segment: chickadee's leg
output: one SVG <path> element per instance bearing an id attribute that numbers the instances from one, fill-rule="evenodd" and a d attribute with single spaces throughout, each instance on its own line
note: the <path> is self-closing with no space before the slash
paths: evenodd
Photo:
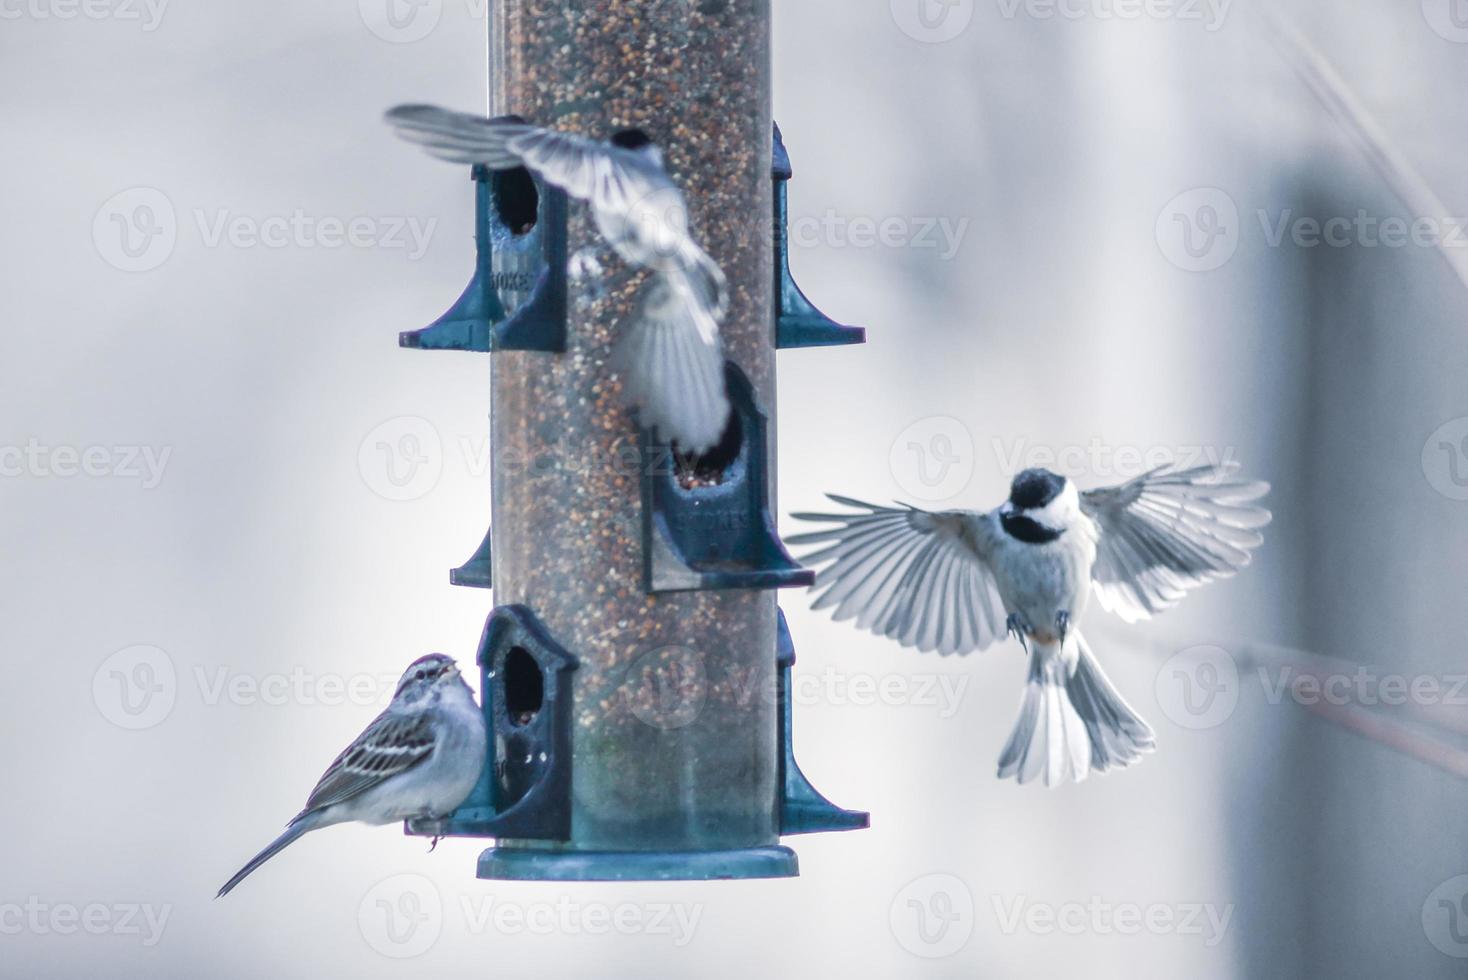
<path id="1" fill-rule="evenodd" d="M 1026 638 L 1029 633 L 1033 632 L 1033 627 L 1022 614 L 1012 612 L 1007 616 L 1006 628 L 1009 635 L 1018 639 L 1025 654 L 1030 654 Z"/>
<path id="2" fill-rule="evenodd" d="M 1063 650 L 1070 625 L 1071 617 L 1069 612 L 1065 610 L 1061 610 L 1057 614 L 1055 623 L 1059 638 L 1060 645 Z"/>

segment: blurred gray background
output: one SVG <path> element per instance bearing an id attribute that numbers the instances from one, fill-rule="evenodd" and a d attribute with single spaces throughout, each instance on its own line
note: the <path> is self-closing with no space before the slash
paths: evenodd
<path id="1" fill-rule="evenodd" d="M 0 273 L 7 323 L 0 377 L 4 798 L 0 821 L 0 974 L 8 976 L 721 976 L 1462 977 L 1468 970 L 1468 783 L 1304 711 L 1250 645 L 1268 641 L 1328 654 L 1424 685 L 1415 703 L 1461 720 L 1468 497 L 1467 292 L 1427 241 L 1386 244 L 1357 219 L 1410 218 L 1349 137 L 1311 98 L 1245 1 L 965 0 L 920 11 L 915 0 L 802 0 L 775 4 L 776 110 L 794 160 L 795 275 L 827 313 L 871 329 L 867 347 L 781 355 L 781 511 L 817 507 L 825 490 L 939 506 L 992 506 L 1016 466 L 1048 460 L 1089 486 L 1133 475 L 1152 454 L 1233 456 L 1274 485 L 1275 523 L 1254 567 L 1153 623 L 1129 628 L 1093 609 L 1092 642 L 1119 687 L 1159 731 L 1159 751 L 1135 769 L 1054 791 L 996 781 L 992 769 L 1017 707 L 1025 665 L 1012 643 L 961 661 L 924 657 L 811 612 L 804 593 L 782 596 L 801 657 L 796 726 L 801 764 L 832 800 L 873 812 L 870 831 L 796 839 L 804 876 L 777 882 L 616 886 L 478 883 L 475 842 L 445 841 L 433 855 L 394 828 L 337 828 L 296 845 L 223 903 L 214 889 L 291 816 L 326 763 L 383 705 L 403 664 L 432 649 L 471 659 L 491 596 L 446 586 L 487 520 L 487 361 L 399 351 L 395 335 L 434 319 L 462 288 L 472 264 L 470 183 L 393 140 L 378 115 L 401 100 L 483 107 L 485 15 L 474 0 L 282 2 L 235 5 L 129 0 L 0 0 Z M 1424 217 L 1463 247 L 1468 6 L 1456 0 L 1348 5 L 1292 1 L 1276 7 L 1316 42 L 1452 211 Z M 1344 238 L 1312 245 L 1308 220 L 1352 219 Z"/>

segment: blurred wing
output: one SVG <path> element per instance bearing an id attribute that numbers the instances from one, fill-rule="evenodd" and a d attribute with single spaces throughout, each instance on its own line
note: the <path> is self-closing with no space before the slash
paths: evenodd
<path id="1" fill-rule="evenodd" d="M 816 590 L 824 589 L 812 608 L 835 607 L 835 620 L 856 619 L 857 625 L 921 650 L 965 654 L 983 648 L 1005 635 L 1006 614 L 986 557 L 988 549 L 980 515 L 959 511 L 931 513 L 910 507 L 884 508 L 829 494 L 834 502 L 859 510 L 853 514 L 794 514 L 798 519 L 839 524 L 836 528 L 789 537 L 790 543 L 825 545 L 804 558 L 813 563 L 830 563 L 818 573 Z"/>
<path id="2" fill-rule="evenodd" d="M 1234 479 L 1237 464 L 1209 465 L 1182 470 L 1163 467 L 1118 486 L 1082 493 L 1081 509 L 1095 522 L 1101 535 L 1092 575 L 1100 605 L 1129 622 L 1145 619 L 1176 604 L 1190 588 L 1230 575 L 1250 562 L 1250 552 L 1264 541 L 1258 529 L 1270 523 L 1270 511 L 1251 503 L 1269 492 L 1267 483 Z"/>
<path id="3" fill-rule="evenodd" d="M 680 290 L 661 274 L 649 280 L 639 312 L 627 324 L 616 349 L 615 365 L 625 378 L 624 397 L 639 408 L 639 423 L 686 452 L 704 453 L 718 443 L 725 430 L 731 408 L 725 385 L 725 366 L 718 326 L 696 298 Z"/>
<path id="4" fill-rule="evenodd" d="M 453 111 L 430 105 L 402 105 L 387 111 L 385 119 L 403 139 L 422 145 L 430 155 L 451 162 L 467 164 L 483 164 L 495 170 L 513 169 L 522 165 L 521 157 L 510 148 L 510 141 L 535 130 L 531 125 L 503 119 L 494 119 Z"/>
<path id="5" fill-rule="evenodd" d="M 384 712 L 331 765 L 323 775 L 310 796 L 303 813 L 319 810 L 352 798 L 394 776 L 407 771 L 427 758 L 435 748 L 433 732 L 426 716 L 408 717 Z"/>
<path id="6" fill-rule="evenodd" d="M 390 110 L 385 118 L 403 138 L 422 145 L 432 156 L 455 163 L 480 164 L 499 170 L 525 166 L 576 198 L 590 201 L 597 207 L 625 214 L 635 202 L 670 185 L 664 173 L 641 156 L 605 142 L 504 119 L 492 119 L 427 105 L 404 105 Z"/>

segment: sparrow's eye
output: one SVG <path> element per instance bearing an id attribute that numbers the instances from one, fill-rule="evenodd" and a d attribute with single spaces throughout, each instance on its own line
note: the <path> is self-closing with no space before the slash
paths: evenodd
<path id="1" fill-rule="evenodd" d="M 416 679 L 421 681 L 425 679 L 426 675 L 424 670 L 420 669 L 416 671 Z"/>

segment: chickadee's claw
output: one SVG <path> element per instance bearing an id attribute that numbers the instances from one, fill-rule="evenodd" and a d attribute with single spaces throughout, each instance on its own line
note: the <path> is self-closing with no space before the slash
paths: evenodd
<path id="1" fill-rule="evenodd" d="M 1006 622 L 1007 633 L 1018 640 L 1025 654 L 1029 655 L 1029 651 L 1026 636 L 1033 630 L 1027 620 L 1020 613 L 1009 613 Z"/>
<path id="2" fill-rule="evenodd" d="M 1071 618 L 1069 612 L 1064 609 L 1057 613 L 1055 625 L 1059 636 L 1060 645 L 1063 649 L 1069 631 Z"/>
<path id="3" fill-rule="evenodd" d="M 443 839 L 442 835 L 436 835 L 432 838 L 428 854 L 429 853 L 433 853 L 441 840 Z"/>

